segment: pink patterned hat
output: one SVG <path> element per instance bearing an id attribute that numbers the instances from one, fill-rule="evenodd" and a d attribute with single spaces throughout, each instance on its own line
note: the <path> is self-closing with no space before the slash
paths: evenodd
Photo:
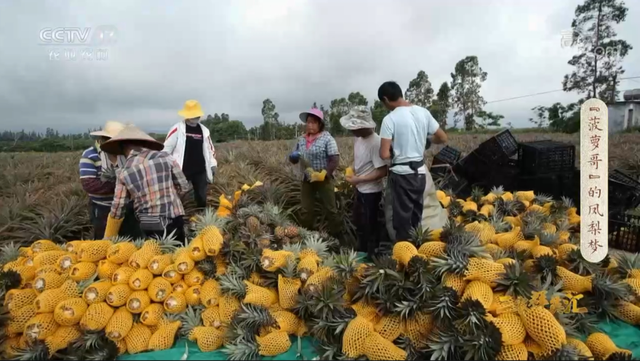
<path id="1" fill-rule="evenodd" d="M 307 117 L 309 115 L 313 115 L 317 117 L 321 120 L 322 123 L 324 123 L 324 115 L 322 111 L 317 108 L 313 108 L 308 111 L 302 112 L 299 116 L 300 120 L 304 123 L 306 123 Z"/>

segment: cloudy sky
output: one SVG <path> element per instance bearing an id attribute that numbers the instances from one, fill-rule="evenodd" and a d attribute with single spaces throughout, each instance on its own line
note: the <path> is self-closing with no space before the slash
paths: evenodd
<path id="1" fill-rule="evenodd" d="M 48 126 L 63 131 L 83 131 L 112 119 L 134 122 L 148 131 L 164 131 L 179 119 L 177 113 L 186 99 L 197 99 L 202 103 L 205 113 L 226 113 L 250 126 L 260 123 L 262 100 L 270 97 L 284 121 L 295 122 L 298 113 L 314 103 L 329 105 L 331 99 L 346 96 L 353 91 L 361 91 L 373 103 L 379 83 L 394 79 L 405 88 L 420 69 L 427 72 L 435 89 L 444 81 L 449 81 L 456 62 L 468 55 L 476 55 L 488 76 L 481 93 L 488 102 L 529 94 L 560 89 L 562 77 L 572 69 L 567 63 L 574 51 L 560 46 L 561 32 L 569 28 L 578 0 L 460 0 L 438 1 L 412 0 L 192 0 L 188 1 L 150 0 L 32 1 L 0 0 L 0 130 L 43 130 Z M 42 28 L 74 27 L 95 29 L 103 25 L 115 26 L 117 43 L 106 46 L 41 46 Z M 515 126 L 527 126 L 532 106 L 573 101 L 578 95 L 557 93 L 487 104 L 486 109 L 500 113 Z M 629 12 L 626 22 L 617 28 L 620 37 L 630 42 L 635 48 L 625 60 L 626 76 L 640 76 L 640 37 L 636 31 L 640 22 L 640 1 L 628 0 Z M 82 52 L 86 49 L 108 49 L 108 60 L 82 60 Z M 622 81 L 621 89 L 640 88 L 640 79 Z M 65 59 L 65 49 L 76 50 L 76 61 Z"/>

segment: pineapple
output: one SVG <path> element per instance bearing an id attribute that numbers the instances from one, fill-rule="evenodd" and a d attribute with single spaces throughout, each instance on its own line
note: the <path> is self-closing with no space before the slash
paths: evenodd
<path id="1" fill-rule="evenodd" d="M 107 261 L 117 264 L 122 264 L 126 263 L 133 254 L 133 253 L 137 251 L 137 248 L 135 244 L 128 242 L 121 242 L 113 245 L 108 249 L 107 254 Z"/>
<path id="2" fill-rule="evenodd" d="M 162 277 L 164 279 L 168 281 L 172 284 L 174 284 L 182 280 L 182 274 L 181 274 L 177 271 L 176 266 L 172 264 L 163 270 Z"/>
<path id="3" fill-rule="evenodd" d="M 98 262 L 98 264 L 97 271 L 99 280 L 100 279 L 106 279 L 110 280 L 113 275 L 120 267 L 119 265 L 111 262 L 107 260 L 102 260 Z"/>
<path id="4" fill-rule="evenodd" d="M 124 306 L 127 302 L 127 300 L 133 291 L 128 285 L 124 284 L 118 284 L 111 287 L 108 292 L 105 300 L 108 305 L 115 307 L 119 307 Z"/>
<path id="5" fill-rule="evenodd" d="M 58 303 L 68 298 L 73 298 L 78 297 L 80 292 L 84 289 L 84 284 L 80 285 L 71 280 L 67 280 L 62 286 L 56 289 L 47 290 L 38 295 L 33 304 L 35 306 L 38 313 L 48 313 L 53 312 Z"/>
<path id="6" fill-rule="evenodd" d="M 485 309 L 489 309 L 493 301 L 493 292 L 488 284 L 480 281 L 471 281 L 466 287 L 462 297 L 461 298 L 461 302 L 467 299 L 471 299 L 479 301 L 485 308 Z"/>
<path id="7" fill-rule="evenodd" d="M 264 270 L 271 272 L 273 272 L 285 266 L 289 257 L 294 257 L 294 254 L 291 252 L 283 250 L 279 251 L 273 251 L 269 249 L 264 249 L 262 254 L 261 263 Z"/>
<path id="8" fill-rule="evenodd" d="M 85 302 L 89 305 L 95 303 L 105 301 L 108 293 L 113 284 L 107 280 L 100 280 L 100 281 L 93 283 L 84 290 L 82 297 Z"/>
<path id="9" fill-rule="evenodd" d="M 197 286 L 192 286 L 187 289 L 184 294 L 188 305 L 193 306 L 199 305 L 200 303 L 201 286 L 199 285 L 195 285 Z"/>
<path id="10" fill-rule="evenodd" d="M 172 291 L 172 286 L 170 282 L 165 279 L 160 277 L 155 277 L 151 282 L 148 287 L 147 291 L 149 296 L 152 301 L 157 302 L 163 302 L 166 298 Z"/>
<path id="11" fill-rule="evenodd" d="M 33 267 L 40 268 L 46 266 L 55 266 L 58 259 L 63 256 L 68 254 L 67 252 L 58 250 L 56 251 L 48 251 L 36 254 L 33 260 Z"/>
<path id="12" fill-rule="evenodd" d="M 36 292 L 41 293 L 46 290 L 55 289 L 62 286 L 62 284 L 66 281 L 67 277 L 55 273 L 49 272 L 35 278 L 33 282 L 33 288 Z"/>
<path id="13" fill-rule="evenodd" d="M 9 322 L 7 323 L 7 327 L 5 331 L 8 336 L 16 335 L 21 334 L 24 330 L 26 325 L 31 319 L 37 315 L 35 306 L 31 305 L 28 305 L 17 310 L 11 313 Z"/>
<path id="14" fill-rule="evenodd" d="M 114 312 L 113 308 L 103 301 L 99 303 L 95 303 L 89 306 L 83 315 L 79 323 L 82 329 L 88 331 L 97 331 L 101 330 L 105 328 L 109 320 L 112 316 Z"/>
<path id="15" fill-rule="evenodd" d="M 121 267 L 112 275 L 111 280 L 114 285 L 119 284 L 123 284 L 128 285 L 129 281 L 129 280 L 136 270 L 134 268 L 123 266 L 125 267 Z"/>
<path id="16" fill-rule="evenodd" d="M 187 306 L 187 302 L 185 296 L 180 293 L 173 292 L 168 296 L 164 302 L 164 308 L 166 312 L 173 313 L 179 313 L 185 310 Z"/>
<path id="17" fill-rule="evenodd" d="M 113 315 L 109 320 L 105 328 L 106 336 L 113 341 L 123 340 L 133 325 L 133 315 L 125 307 L 121 307 L 115 311 Z"/>
<path id="18" fill-rule="evenodd" d="M 406 267 L 412 257 L 418 255 L 418 251 L 415 246 L 411 243 L 406 241 L 402 241 L 396 243 L 393 248 L 393 259 L 395 260 L 400 264 Z"/>
<path id="19" fill-rule="evenodd" d="M 560 348 L 566 341 L 566 334 L 564 329 L 556 319 L 551 312 L 542 306 L 527 307 L 525 300 L 521 300 L 517 306 L 517 310 L 524 325 L 528 335 L 539 344 L 543 351 L 548 352 L 552 352 Z"/>
<path id="20" fill-rule="evenodd" d="M 176 283 L 177 284 L 172 285 L 172 292 L 184 294 L 188 288 L 187 284 L 182 280 Z"/>
<path id="21" fill-rule="evenodd" d="M 218 305 L 218 299 L 220 296 L 220 284 L 216 280 L 210 279 L 205 281 L 200 290 L 200 295 L 201 303 L 206 307 L 212 307 Z"/>
<path id="22" fill-rule="evenodd" d="M 56 244 L 50 240 L 39 240 L 34 242 L 31 246 L 31 250 L 32 250 L 34 254 L 36 254 L 48 251 L 59 251 L 62 249 Z"/>
<path id="23" fill-rule="evenodd" d="M 162 255 L 158 255 L 153 257 L 149 263 L 147 269 L 154 275 L 161 275 L 164 270 L 169 265 L 173 264 L 172 259 L 172 255 L 168 254 L 164 254 Z"/>
<path id="24" fill-rule="evenodd" d="M 606 334 L 602 333 L 592 333 L 587 339 L 585 343 L 595 358 L 601 360 L 610 360 L 630 359 L 632 353 L 628 350 L 618 348 Z"/>
<path id="25" fill-rule="evenodd" d="M 36 315 L 30 319 L 25 323 L 24 330 L 24 334 L 28 340 L 32 341 L 39 340 L 43 340 L 55 333 L 59 326 L 55 321 L 53 313 L 42 313 Z"/>
<path id="26" fill-rule="evenodd" d="M 640 325 L 640 307 L 629 302 L 623 301 L 619 301 L 616 307 L 616 313 L 620 319 L 632 325 Z"/>
<path id="27" fill-rule="evenodd" d="M 87 305 L 82 298 L 71 298 L 61 302 L 55 307 L 54 314 L 54 318 L 56 322 L 62 326 L 72 326 L 78 324 L 82 318 L 87 309 Z"/>
<path id="28" fill-rule="evenodd" d="M 183 279 L 187 286 L 191 287 L 193 286 L 197 286 L 201 285 L 204 281 L 204 275 L 197 267 L 192 270 L 192 271 L 188 273 L 183 276 Z"/>
<path id="29" fill-rule="evenodd" d="M 497 317 L 487 316 L 488 321 L 492 322 L 500 331 L 502 335 L 502 341 L 504 345 L 515 345 L 520 344 L 524 341 L 527 334 L 525 327 L 519 315 L 515 313 L 503 313 Z"/>
<path id="30" fill-rule="evenodd" d="M 373 331 L 367 338 L 364 343 L 363 353 L 370 360 L 405 360 L 407 356 L 406 352 L 378 333 Z"/>
<path id="31" fill-rule="evenodd" d="M 164 308 L 162 304 L 156 303 L 152 303 L 144 309 L 140 316 L 140 320 L 144 325 L 151 326 L 156 326 L 161 320 L 164 313 Z"/>
<path id="32" fill-rule="evenodd" d="M 148 350 L 153 351 L 165 350 L 170 348 L 173 346 L 175 337 L 177 332 L 181 325 L 181 321 L 174 321 L 162 325 L 154 332 L 149 340 Z"/>
<path id="33" fill-rule="evenodd" d="M 148 350 L 149 340 L 151 339 L 152 333 L 150 329 L 146 325 L 140 324 L 134 324 L 127 334 L 125 338 L 125 342 L 127 347 L 127 352 L 130 354 L 134 354 Z"/>
<path id="34" fill-rule="evenodd" d="M 182 326 L 180 330 L 181 336 L 186 337 L 191 341 L 195 341 L 202 352 L 207 352 L 214 351 L 222 346 L 224 339 L 224 331 L 214 327 L 208 326 L 203 326 L 200 321 L 201 319 L 201 310 L 190 307 L 180 315 Z"/>
<path id="35" fill-rule="evenodd" d="M 154 274 L 147 269 L 138 269 L 133 273 L 129 279 L 129 287 L 133 290 L 138 291 L 142 290 L 146 290 L 149 285 L 154 278 Z"/>
<path id="36" fill-rule="evenodd" d="M 147 268 L 153 257 L 157 256 L 162 254 L 162 250 L 161 246 L 158 241 L 154 240 L 147 240 L 140 248 L 131 255 L 127 262 L 129 267 L 135 270 L 142 268 Z"/>
<path id="37" fill-rule="evenodd" d="M 534 280 L 531 274 L 525 271 L 521 264 L 515 260 L 504 265 L 505 272 L 501 274 L 499 278 L 496 281 L 496 291 L 505 291 L 506 295 L 523 297 L 527 299 L 531 298 L 532 286 Z"/>
<path id="38" fill-rule="evenodd" d="M 204 249 L 204 245 L 203 240 L 201 236 L 196 236 L 190 243 L 188 247 L 189 256 L 192 260 L 196 261 L 201 261 L 207 257 L 207 255 Z"/>
<path id="39" fill-rule="evenodd" d="M 181 248 L 176 252 L 175 257 L 174 266 L 175 264 L 175 270 L 179 273 L 183 275 L 188 273 L 195 268 L 195 262 L 190 257 L 188 248 Z"/>
<path id="40" fill-rule="evenodd" d="M 89 279 L 95 275 L 97 270 L 97 266 L 95 263 L 87 262 L 79 262 L 71 267 L 69 274 L 69 277 L 73 280 L 77 282 L 85 281 Z"/>
<path id="41" fill-rule="evenodd" d="M 113 244 L 112 242 L 107 240 L 99 241 L 96 240 L 91 242 L 83 243 L 79 248 L 77 252 L 79 262 L 97 262 L 107 257 L 107 253 L 109 249 Z"/>
<path id="42" fill-rule="evenodd" d="M 140 314 L 147 307 L 151 304 L 151 299 L 146 291 L 133 291 L 129 296 L 126 302 L 126 308 L 130 313 L 135 314 Z"/>
<path id="43" fill-rule="evenodd" d="M 469 259 L 465 273 L 465 280 L 470 281 L 481 281 L 491 285 L 495 285 L 497 280 L 500 278 L 500 274 L 504 273 L 505 267 L 501 264 L 485 259 L 473 257 Z"/>
<path id="44" fill-rule="evenodd" d="M 291 309 L 296 305 L 298 293 L 302 285 L 302 281 L 296 277 L 296 263 L 291 259 L 289 259 L 286 266 L 283 269 L 283 273 L 278 275 L 278 289 L 279 305 L 285 309 Z"/>

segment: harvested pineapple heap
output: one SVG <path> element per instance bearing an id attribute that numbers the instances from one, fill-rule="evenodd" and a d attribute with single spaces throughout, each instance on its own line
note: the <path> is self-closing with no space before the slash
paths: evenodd
<path id="1" fill-rule="evenodd" d="M 222 196 L 218 212 L 209 211 L 193 220 L 194 237 L 185 248 L 171 239 L 136 241 L 75 241 L 61 245 L 45 240 L 34 242 L 29 248 L 3 248 L 0 290 L 9 322 L 2 327 L 2 358 L 39 359 L 90 359 L 111 360 L 120 355 L 172 348 L 177 338 L 186 338 L 196 343 L 202 351 L 224 350 L 230 360 L 253 359 L 285 353 L 300 335 L 314 336 L 320 358 L 387 360 L 448 359 L 504 360 L 549 359 L 631 359 L 631 351 L 620 349 L 595 326 L 600 319 L 621 319 L 632 324 L 640 324 L 640 257 L 624 255 L 595 264 L 587 263 L 580 254 L 576 229 L 581 220 L 568 200 L 557 201 L 531 192 L 508 193 L 496 188 L 486 196 L 477 191 L 465 201 L 439 191 L 439 197 L 452 219 L 443 230 L 416 230 L 410 240 L 396 243 L 391 254 L 366 265 L 353 251 L 341 249 L 334 238 L 294 226 L 285 210 L 267 202 L 257 202 L 250 187 L 245 187 L 230 200 Z"/>

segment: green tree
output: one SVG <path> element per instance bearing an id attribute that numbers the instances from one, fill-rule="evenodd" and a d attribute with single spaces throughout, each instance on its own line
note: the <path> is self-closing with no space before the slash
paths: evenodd
<path id="1" fill-rule="evenodd" d="M 409 84 L 409 86 L 405 93 L 405 99 L 414 104 L 426 108 L 430 106 L 432 102 L 434 91 L 430 82 L 427 74 L 422 70 L 420 70 L 417 75 Z"/>
<path id="2" fill-rule="evenodd" d="M 241 121 L 237 120 L 230 120 L 217 125 L 212 133 L 216 136 L 217 142 L 226 142 L 230 141 L 246 139 L 247 137 L 247 131 L 245 125 Z"/>
<path id="3" fill-rule="evenodd" d="M 475 115 L 478 119 L 475 122 L 477 127 L 481 129 L 486 129 L 490 127 L 498 127 L 501 125 L 500 122 L 505 117 L 499 114 L 495 114 L 491 112 L 487 112 L 483 110 L 479 110 Z"/>
<path id="4" fill-rule="evenodd" d="M 389 112 L 389 111 L 384 105 L 381 101 L 375 99 L 374 104 L 371 108 L 372 117 L 376 124 L 376 127 L 379 131 L 384 118 Z"/>
<path id="5" fill-rule="evenodd" d="M 330 130 L 333 135 L 341 135 L 345 132 L 340 123 L 340 118 L 347 114 L 351 107 L 351 103 L 344 97 L 339 99 L 335 99 L 331 101 L 328 117 Z"/>
<path id="6" fill-rule="evenodd" d="M 366 106 L 368 105 L 368 101 L 364 95 L 363 95 L 359 92 L 351 92 L 347 98 L 347 99 L 349 103 L 349 108 L 356 106 Z"/>
<path id="7" fill-rule="evenodd" d="M 269 99 L 265 99 L 263 102 L 263 106 L 261 112 L 263 116 L 263 120 L 262 139 L 265 140 L 272 140 L 276 139 L 276 131 L 279 125 L 279 115 L 276 111 L 276 107 L 274 103 Z"/>
<path id="8" fill-rule="evenodd" d="M 486 102 L 480 94 L 481 84 L 487 79 L 487 73 L 483 71 L 476 56 L 468 56 L 456 63 L 455 72 L 451 74 L 452 79 L 451 86 L 453 93 L 452 105 L 457 109 L 454 115 L 454 125 L 456 126 L 460 121 L 464 121 L 465 130 L 469 131 L 476 128 L 475 119 L 476 113 L 480 112 Z"/>
<path id="9" fill-rule="evenodd" d="M 436 98 L 432 103 L 432 105 L 428 108 L 436 120 L 439 122 L 440 126 L 446 129 L 447 123 L 447 117 L 448 113 L 451 108 L 451 90 L 447 82 L 443 82 L 440 87 L 436 96 Z"/>
<path id="10" fill-rule="evenodd" d="M 583 99 L 577 102 L 568 104 L 566 106 L 558 102 L 547 108 L 547 117 L 549 121 L 549 126 L 552 130 L 567 133 L 574 133 L 580 131 L 580 105 L 585 100 Z"/>
<path id="11" fill-rule="evenodd" d="M 587 96 L 587 98 L 597 97 L 605 101 L 612 102 L 617 98 L 620 77 L 624 72 L 622 65 L 622 60 L 633 47 L 625 41 L 618 38 L 613 26 L 625 21 L 628 10 L 622 0 L 585 0 L 583 4 L 576 6 L 575 17 L 572 22 L 572 41 L 571 46 L 579 48 L 580 53 L 572 57 L 568 64 L 575 68 L 571 74 L 566 74 L 562 82 L 564 91 L 574 91 Z"/>
<path id="12" fill-rule="evenodd" d="M 536 117 L 535 119 L 530 117 L 529 121 L 534 124 L 538 128 L 545 128 L 549 125 L 548 112 L 548 108 L 539 105 L 533 108 L 532 109 Z"/>

